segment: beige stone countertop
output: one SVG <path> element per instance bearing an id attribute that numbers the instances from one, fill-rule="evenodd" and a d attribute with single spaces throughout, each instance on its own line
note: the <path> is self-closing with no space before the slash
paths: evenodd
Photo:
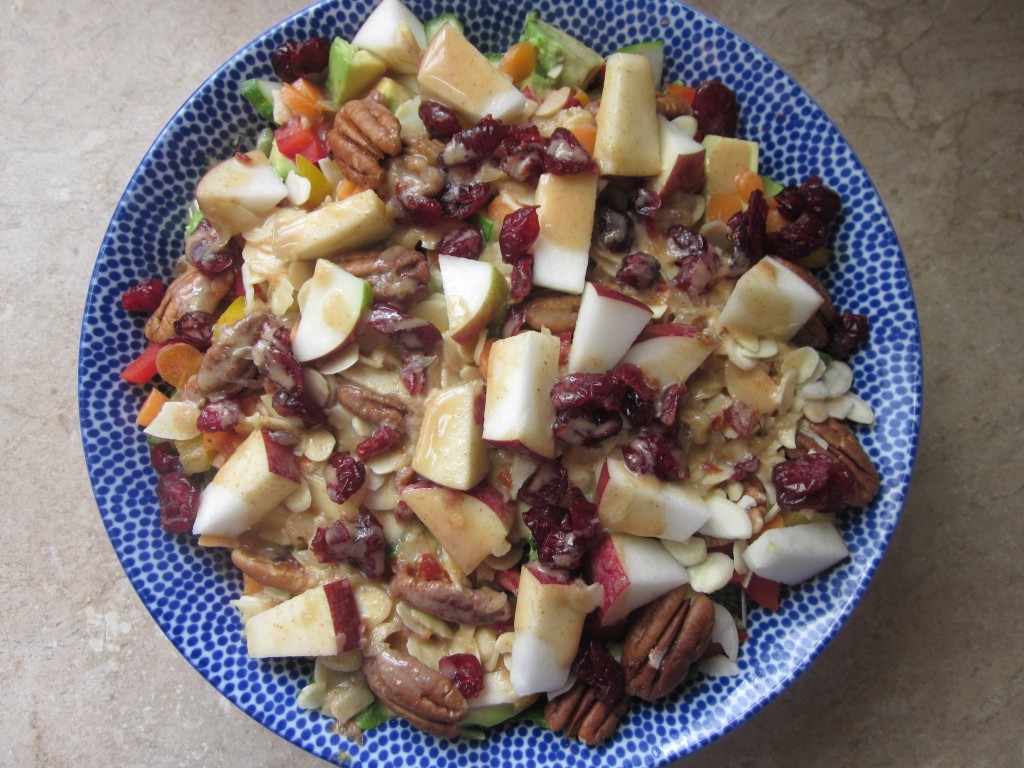
<path id="1" fill-rule="evenodd" d="M 750 39 L 796 78 L 837 123 L 874 179 L 902 241 L 919 306 L 925 359 L 925 410 L 915 477 L 902 521 L 871 587 L 847 625 L 795 685 L 746 723 L 681 763 L 685 768 L 825 766 L 1024 766 L 1024 645 L 1019 624 L 1024 611 L 1021 557 L 1024 529 L 1021 284 L 1024 188 L 1024 8 L 1018 0 L 704 0 L 695 5 Z M 229 55 L 302 4 L 285 0 L 105 0 L 9 0 L 0 6 L 0 82 L 3 86 L 0 155 L 0 466 L 5 485 L 0 508 L 0 764 L 11 766 L 310 766 L 324 764 L 249 720 L 202 679 L 166 640 L 133 592 L 104 533 L 86 476 L 77 420 L 76 374 L 79 328 L 89 277 L 109 217 L 145 149 L 181 103 Z"/>

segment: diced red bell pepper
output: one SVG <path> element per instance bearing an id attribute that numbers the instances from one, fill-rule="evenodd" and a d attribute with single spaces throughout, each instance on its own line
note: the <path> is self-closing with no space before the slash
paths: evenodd
<path id="1" fill-rule="evenodd" d="M 755 574 L 751 574 L 750 580 L 744 590 L 750 598 L 766 609 L 774 612 L 778 611 L 780 603 L 780 586 L 779 582 L 766 579 Z"/>
<path id="2" fill-rule="evenodd" d="M 157 375 L 157 356 L 164 343 L 152 342 L 132 361 L 128 364 L 120 374 L 120 378 L 130 383 L 137 384 L 145 384 Z"/>
<path id="3" fill-rule="evenodd" d="M 299 153 L 312 163 L 316 163 L 329 155 L 329 146 L 325 135 L 314 127 L 307 127 L 300 118 L 296 117 L 283 126 L 277 129 L 274 134 L 278 149 L 283 155 L 293 160 Z"/>
<path id="4" fill-rule="evenodd" d="M 679 99 L 692 106 L 693 101 L 696 94 L 696 88 L 691 87 L 678 83 L 669 83 L 665 85 L 665 91 L 672 96 Z"/>

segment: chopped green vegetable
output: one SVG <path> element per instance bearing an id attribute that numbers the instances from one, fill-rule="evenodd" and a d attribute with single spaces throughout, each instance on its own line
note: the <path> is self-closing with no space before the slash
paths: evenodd
<path id="1" fill-rule="evenodd" d="M 483 728 L 464 724 L 459 727 L 459 738 L 469 741 L 482 741 L 486 739 L 487 734 Z"/>
<path id="2" fill-rule="evenodd" d="M 363 50 L 340 38 L 335 38 L 330 48 L 326 86 L 329 96 L 335 104 L 341 104 L 365 92 L 375 82 L 384 75 L 387 68 L 386 64 L 369 51 Z"/>
<path id="3" fill-rule="evenodd" d="M 197 201 L 193 200 L 188 209 L 188 218 L 185 227 L 184 235 L 187 237 L 192 234 L 204 218 L 204 215 L 200 209 Z"/>
<path id="4" fill-rule="evenodd" d="M 585 88 L 604 63 L 604 59 L 597 53 L 572 36 L 541 20 L 536 12 L 530 12 L 526 17 L 523 31 L 519 42 L 531 42 L 537 50 L 537 63 L 535 74 L 554 82 L 552 87 Z M 538 85 L 545 81 L 537 80 Z"/>
<path id="5" fill-rule="evenodd" d="M 493 242 L 495 226 L 495 222 L 491 219 L 481 214 L 476 214 L 471 218 L 471 223 L 475 225 L 480 231 L 485 243 Z"/>
<path id="6" fill-rule="evenodd" d="M 766 198 L 770 198 L 774 196 L 783 189 L 783 185 L 777 181 L 765 175 L 761 175 L 761 178 L 764 185 L 764 194 Z"/>
<path id="7" fill-rule="evenodd" d="M 281 83 L 265 79 L 249 78 L 242 83 L 240 91 L 243 97 L 247 99 L 263 118 L 269 120 L 273 120 L 274 104 L 274 94 L 282 87 Z"/>
<path id="8" fill-rule="evenodd" d="M 652 68 L 653 78 L 655 88 L 660 88 L 664 69 L 664 60 L 665 42 L 661 40 L 638 43 L 620 48 L 617 52 L 630 53 L 644 56 L 650 60 Z"/>
<path id="9" fill-rule="evenodd" d="M 550 730 L 550 727 L 544 715 L 545 708 L 547 703 L 547 698 L 542 696 L 533 704 L 516 715 L 513 720 L 517 722 L 527 722 L 546 730 Z"/>
<path id="10" fill-rule="evenodd" d="M 285 179 L 291 171 L 297 171 L 297 167 L 294 161 L 283 154 L 279 149 L 276 140 L 272 143 L 271 151 L 268 155 L 271 166 L 282 179 Z"/>
<path id="11" fill-rule="evenodd" d="M 269 157 L 269 155 L 272 149 L 274 140 L 274 130 L 268 127 L 261 130 L 257 136 L 256 144 L 255 148 L 260 150 L 265 155 Z"/>
<path id="12" fill-rule="evenodd" d="M 739 623 L 742 619 L 742 591 L 740 585 L 735 583 L 731 583 L 717 591 L 711 596 L 715 602 L 724 606 Z"/>
<path id="13" fill-rule="evenodd" d="M 397 715 L 377 698 L 373 703 L 353 718 L 353 722 L 363 731 L 369 731 L 381 725 Z"/>
<path id="14" fill-rule="evenodd" d="M 462 22 L 453 14 L 447 12 L 427 21 L 424 25 L 424 32 L 428 43 L 445 23 L 449 23 L 461 33 L 465 31 Z"/>

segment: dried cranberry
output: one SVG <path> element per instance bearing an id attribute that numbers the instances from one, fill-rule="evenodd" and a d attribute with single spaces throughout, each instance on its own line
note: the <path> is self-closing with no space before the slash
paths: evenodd
<path id="1" fill-rule="evenodd" d="M 258 369 L 261 377 L 275 387 L 297 396 L 302 395 L 304 384 L 302 369 L 291 352 L 290 332 L 286 327 L 274 324 L 267 326 L 252 348 L 252 358 Z"/>
<path id="2" fill-rule="evenodd" d="M 702 256 L 707 250 L 707 244 L 705 238 L 697 232 L 683 225 L 673 225 L 665 232 L 668 239 L 668 251 L 677 265 L 689 258 Z"/>
<path id="3" fill-rule="evenodd" d="M 793 222 L 780 230 L 766 234 L 765 251 L 791 260 L 803 258 L 827 243 L 829 233 L 827 225 L 815 215 L 807 213 L 803 213 Z"/>
<path id="4" fill-rule="evenodd" d="M 184 533 L 191 530 L 197 515 L 200 496 L 200 489 L 194 480 L 180 471 L 172 471 L 161 476 L 157 484 L 156 493 L 160 505 L 161 525 L 166 532 L 174 534 Z"/>
<path id="5" fill-rule="evenodd" d="M 600 700 L 608 702 L 619 701 L 623 696 L 625 688 L 625 675 L 621 664 L 613 658 L 603 643 L 592 638 L 587 638 L 582 641 L 572 668 L 577 677 L 598 693 Z"/>
<path id="6" fill-rule="evenodd" d="M 325 37 L 312 37 L 306 40 L 290 40 L 278 47 L 271 55 L 271 65 L 274 72 L 281 81 L 290 83 L 299 78 L 324 73 L 328 66 L 331 41 Z"/>
<path id="7" fill-rule="evenodd" d="M 430 364 L 436 360 L 435 356 L 415 353 L 406 353 L 403 359 L 403 366 L 399 373 L 399 377 L 408 393 L 413 396 L 419 396 L 425 391 L 427 384 L 427 370 Z"/>
<path id="8" fill-rule="evenodd" d="M 449 580 L 448 574 L 436 556 L 430 553 L 422 553 L 416 559 L 416 565 L 415 574 L 420 580 L 428 581 Z"/>
<path id="9" fill-rule="evenodd" d="M 627 468 L 634 474 L 639 476 L 652 473 L 662 481 L 685 480 L 689 474 L 688 467 L 679 454 L 681 453 L 665 436 L 651 429 L 646 428 L 640 430 L 632 441 L 622 446 L 624 462 Z"/>
<path id="10" fill-rule="evenodd" d="M 422 101 L 418 109 L 418 115 L 432 138 L 439 140 L 448 140 L 462 129 L 455 111 L 446 105 L 433 100 Z"/>
<path id="11" fill-rule="evenodd" d="M 217 319 L 210 313 L 199 310 L 195 310 L 186 313 L 173 322 L 174 333 L 179 339 L 201 350 L 205 350 L 210 347 L 212 343 L 213 327 Z"/>
<path id="12" fill-rule="evenodd" d="M 657 213 L 661 206 L 662 202 L 661 197 L 649 187 L 645 186 L 641 186 L 630 196 L 629 203 L 631 209 L 640 216 L 649 219 L 653 218 Z"/>
<path id="13" fill-rule="evenodd" d="M 841 199 L 837 193 L 823 184 L 821 178 L 813 175 L 798 186 L 788 185 L 774 196 L 781 214 L 791 221 L 795 221 L 802 213 L 810 213 L 826 223 L 830 222 L 839 212 L 841 208 Z"/>
<path id="14" fill-rule="evenodd" d="M 437 244 L 435 249 L 438 254 L 463 258 L 474 259 L 478 258 L 484 247 L 483 237 L 479 229 L 473 226 L 467 225 L 454 228 L 445 234 Z"/>
<path id="15" fill-rule="evenodd" d="M 747 210 L 737 214 L 728 222 L 731 229 L 729 237 L 733 245 L 733 253 L 730 259 L 728 273 L 730 277 L 740 276 L 763 257 L 766 234 L 767 204 L 761 190 L 754 190 L 750 195 Z"/>
<path id="16" fill-rule="evenodd" d="M 441 203 L 437 200 L 425 196 L 409 189 L 402 182 L 396 185 L 396 195 L 404 210 L 404 215 L 399 218 L 415 226 L 429 228 L 439 223 L 443 215 Z"/>
<path id="17" fill-rule="evenodd" d="M 570 508 L 545 504 L 533 506 L 523 514 L 523 520 L 537 544 L 539 562 L 547 567 L 572 571 L 581 567 L 587 552 L 595 542 L 599 527 L 597 507 L 586 499 L 578 489 L 573 488 Z"/>
<path id="18" fill-rule="evenodd" d="M 176 471 L 181 471 L 182 467 L 177 453 L 172 442 L 159 442 L 151 446 L 149 451 L 150 463 L 157 473 L 161 475 Z"/>
<path id="19" fill-rule="evenodd" d="M 206 275 L 216 275 L 231 267 L 235 256 L 235 250 L 222 241 L 220 235 L 208 219 L 204 218 L 190 235 L 186 238 L 185 251 L 188 261 Z"/>
<path id="20" fill-rule="evenodd" d="M 347 452 L 336 452 L 328 460 L 325 470 L 325 482 L 327 493 L 330 499 L 338 504 L 343 504 L 355 494 L 363 486 L 366 476 L 365 464 Z"/>
<path id="21" fill-rule="evenodd" d="M 841 360 L 846 360 L 855 352 L 867 342 L 869 330 L 869 321 L 867 315 L 853 313 L 841 312 L 836 316 L 825 351 L 834 358 Z"/>
<path id="22" fill-rule="evenodd" d="M 600 521 L 597 506 L 588 500 L 579 489 L 574 487 L 572 490 L 570 508 L 570 519 L 573 531 L 591 543 L 596 539 L 600 525 Z"/>
<path id="23" fill-rule="evenodd" d="M 622 399 L 621 408 L 623 415 L 628 418 L 633 426 L 639 427 L 648 425 L 655 419 L 656 411 L 655 398 L 657 394 L 657 388 L 650 380 L 645 377 L 641 369 L 634 364 L 627 364 L 618 365 L 610 374 L 614 380 L 624 385 L 626 390 Z"/>
<path id="24" fill-rule="evenodd" d="M 698 124 L 699 136 L 713 135 L 734 138 L 738 127 L 738 103 L 734 92 L 721 82 L 708 80 L 702 83 L 698 87 L 691 105 Z"/>
<path id="25" fill-rule="evenodd" d="M 589 152 L 580 143 L 573 133 L 565 128 L 558 127 L 553 131 L 544 158 L 544 171 L 556 175 L 569 175 L 587 172 L 595 172 L 597 168 L 596 164 Z"/>
<path id="26" fill-rule="evenodd" d="M 610 207 L 603 206 L 598 209 L 595 219 L 595 239 L 598 246 L 610 252 L 617 253 L 625 252 L 631 248 L 635 239 L 634 224 L 627 214 Z"/>
<path id="27" fill-rule="evenodd" d="M 512 304 L 519 303 L 528 296 L 533 287 L 533 268 L 534 260 L 532 255 L 524 254 L 515 261 L 510 277 L 510 286 L 509 299 Z"/>
<path id="28" fill-rule="evenodd" d="M 679 264 L 679 270 L 673 278 L 673 285 L 678 289 L 685 292 L 690 296 L 695 297 L 702 295 L 710 290 L 720 278 L 722 270 L 721 258 L 715 252 L 706 250 L 695 256 L 689 256 L 682 259 Z"/>
<path id="29" fill-rule="evenodd" d="M 326 414 L 322 408 L 311 400 L 307 392 L 297 394 L 280 388 L 274 394 L 272 400 L 272 406 L 281 416 L 299 418 L 305 428 L 310 428 L 323 424 L 326 420 Z"/>
<path id="30" fill-rule="evenodd" d="M 552 428 L 553 434 L 560 442 L 570 445 L 592 446 L 619 433 L 623 423 L 622 418 L 617 411 L 605 411 L 593 408 L 571 408 L 557 413 Z"/>
<path id="31" fill-rule="evenodd" d="M 476 125 L 454 135 L 445 147 L 441 155 L 442 162 L 447 166 L 471 165 L 481 162 L 497 150 L 508 132 L 509 126 L 487 115 Z"/>
<path id="32" fill-rule="evenodd" d="M 544 461 L 536 468 L 519 489 L 517 496 L 519 500 L 531 505 L 546 504 L 557 505 L 568 491 L 568 470 L 555 461 Z"/>
<path id="33" fill-rule="evenodd" d="M 624 257 L 620 263 L 615 276 L 619 282 L 637 290 L 645 290 L 652 287 L 660 277 L 660 264 L 654 256 L 642 251 L 637 251 Z"/>
<path id="34" fill-rule="evenodd" d="M 772 468 L 771 477 L 776 490 L 777 501 L 781 508 L 792 510 L 809 509 L 820 511 L 835 511 L 847 506 L 854 490 L 854 478 L 843 463 L 823 452 L 810 454 L 781 462 Z"/>
<path id="35" fill-rule="evenodd" d="M 501 330 L 501 338 L 509 338 L 515 335 L 522 329 L 526 322 L 525 310 L 520 306 L 512 306 L 509 310 Z"/>
<path id="36" fill-rule="evenodd" d="M 159 307 L 165 291 L 165 287 L 162 281 L 156 278 L 152 278 L 133 285 L 124 291 L 121 298 L 122 307 L 129 312 L 151 313 Z"/>
<path id="37" fill-rule="evenodd" d="M 443 217 L 447 219 L 464 220 L 473 215 L 483 208 L 494 194 L 489 185 L 483 182 L 472 182 L 470 183 L 451 183 L 446 186 L 440 197 L 440 204 Z"/>
<path id="38" fill-rule="evenodd" d="M 196 428 L 201 432 L 208 433 L 212 432 L 231 431 L 239 424 L 243 416 L 243 411 L 238 400 L 230 398 L 207 402 L 203 407 L 197 419 Z"/>
<path id="39" fill-rule="evenodd" d="M 753 454 L 748 453 L 744 458 L 734 464 L 733 472 L 729 480 L 735 482 L 742 482 L 755 475 L 760 467 L 760 459 Z"/>
<path id="40" fill-rule="evenodd" d="M 671 427 L 676 424 L 678 416 L 678 412 L 682 398 L 688 390 L 683 382 L 673 382 L 665 387 L 661 393 L 658 414 L 659 421 L 667 427 Z"/>
<path id="41" fill-rule="evenodd" d="M 760 425 L 759 414 L 753 407 L 739 400 L 735 400 L 712 418 L 711 428 L 718 432 L 724 432 L 726 428 L 731 428 L 740 438 L 746 438 L 756 433 Z"/>
<path id="42" fill-rule="evenodd" d="M 357 567 L 370 578 L 381 578 L 385 572 L 385 540 L 382 524 L 366 510 L 361 510 L 353 523 L 343 518 L 326 527 L 318 528 L 310 544 L 310 549 L 320 563 L 339 562 L 349 562 Z"/>
<path id="43" fill-rule="evenodd" d="M 500 169 L 511 178 L 517 181 L 524 182 L 535 179 L 544 171 L 545 155 L 547 148 L 547 142 L 534 124 L 529 126 L 511 126 L 497 151 Z"/>
<path id="44" fill-rule="evenodd" d="M 396 305 L 385 303 L 378 303 L 371 308 L 367 321 L 368 327 L 387 338 L 393 343 L 410 353 L 430 354 L 441 342 L 441 335 L 437 328 L 424 319 L 412 316 Z"/>
<path id="45" fill-rule="evenodd" d="M 402 435 L 398 430 L 385 425 L 377 428 L 370 436 L 359 443 L 356 448 L 356 454 L 361 460 L 366 461 L 375 456 L 388 451 L 400 444 L 402 440 Z"/>
<path id="46" fill-rule="evenodd" d="M 504 263 L 513 263 L 518 259 L 529 252 L 540 233 L 539 218 L 537 214 L 537 206 L 527 206 L 516 210 L 509 214 L 503 219 L 499 239 L 499 246 Z"/>
<path id="47" fill-rule="evenodd" d="M 606 411 L 614 411 L 620 408 L 627 389 L 623 381 L 617 380 L 607 373 L 584 373 L 576 372 L 557 379 L 550 392 L 550 398 L 557 411 L 572 408 L 599 408 Z"/>
<path id="48" fill-rule="evenodd" d="M 483 691 L 484 685 L 482 666 L 478 658 L 471 654 L 462 653 L 442 657 L 439 661 L 439 670 L 444 677 L 451 681 L 467 700 L 475 699 Z"/>

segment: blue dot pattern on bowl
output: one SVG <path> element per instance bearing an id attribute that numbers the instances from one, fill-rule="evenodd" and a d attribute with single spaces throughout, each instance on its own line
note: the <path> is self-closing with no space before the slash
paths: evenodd
<path id="1" fill-rule="evenodd" d="M 119 380 L 118 373 L 143 347 L 142 319 L 120 310 L 119 293 L 138 280 L 167 273 L 181 252 L 184 211 L 208 161 L 228 157 L 242 138 L 250 142 L 262 125 L 237 93 L 243 78 L 270 75 L 269 54 L 281 42 L 314 34 L 351 37 L 371 6 L 360 0 L 316 5 L 278 25 L 234 56 L 194 93 L 155 141 L 131 180 L 115 212 L 96 263 L 82 326 L 79 371 L 81 429 L 94 493 L 111 541 L 134 588 L 161 628 L 190 663 L 235 705 L 280 736 L 327 760 L 347 751 L 358 765 L 387 766 L 540 764 L 554 766 L 663 765 L 709 742 L 760 708 L 803 670 L 841 626 L 863 593 L 889 542 L 907 490 L 916 447 L 921 403 L 921 364 L 917 320 L 909 278 L 893 228 L 869 178 L 838 130 L 804 91 L 761 52 L 718 23 L 672 0 L 589 3 L 541 0 L 534 7 L 540 14 L 606 54 L 622 45 L 654 37 L 668 40 L 666 78 L 693 83 L 718 78 L 736 90 L 741 106 L 740 136 L 761 142 L 763 171 L 788 184 L 817 173 L 841 193 L 846 208 L 835 235 L 837 258 L 827 277 L 838 307 L 871 315 L 871 344 L 854 358 L 855 388 L 875 410 L 878 425 L 860 435 L 883 480 L 881 495 L 867 510 L 844 515 L 841 529 L 853 556 L 828 574 L 787 593 L 778 614 L 753 610 L 736 677 L 702 680 L 654 707 L 635 704 L 611 743 L 595 751 L 524 723 L 508 728 L 481 743 L 441 742 L 396 720 L 370 733 L 360 748 L 333 735 L 328 719 L 298 708 L 293 699 L 312 672 L 308 661 L 254 661 L 247 657 L 239 621 L 227 602 L 240 592 L 240 579 L 223 550 L 201 550 L 187 538 L 162 534 L 144 437 L 133 421 L 143 392 Z M 500 51 L 519 35 L 522 12 L 517 4 L 457 0 L 443 5 L 412 1 L 409 6 L 424 20 L 446 10 L 467 21 L 467 33 L 483 51 Z"/>

